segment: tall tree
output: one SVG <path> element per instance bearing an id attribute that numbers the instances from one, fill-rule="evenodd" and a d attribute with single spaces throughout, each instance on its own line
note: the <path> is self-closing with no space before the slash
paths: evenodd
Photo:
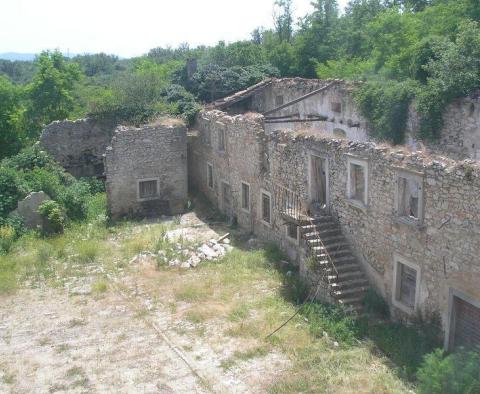
<path id="1" fill-rule="evenodd" d="M 59 51 L 51 52 L 46 52 L 42 52 L 36 60 L 36 65 L 38 70 L 33 79 L 32 83 L 27 87 L 28 97 L 30 98 L 31 104 L 28 115 L 32 122 L 33 132 L 38 131 L 38 128 L 55 120 L 61 120 L 67 118 L 74 107 L 74 101 L 73 92 L 75 82 L 79 80 L 81 76 L 81 72 L 77 63 L 69 63 Z"/>
<path id="2" fill-rule="evenodd" d="M 24 138 L 22 126 L 23 112 L 24 112 L 20 102 L 21 94 L 20 88 L 12 84 L 7 78 L 0 76 L 0 159 L 18 152 L 24 142 Z"/>
<path id="3" fill-rule="evenodd" d="M 274 21 L 275 31 L 280 42 L 286 42 L 290 43 L 292 39 L 293 33 L 293 19 L 292 0 L 276 0 L 274 4 Z"/>
<path id="4" fill-rule="evenodd" d="M 332 34 L 338 20 L 338 5 L 336 0 L 316 0 L 313 4 L 314 11 L 303 20 L 300 27 L 300 30 L 296 36 L 295 43 L 296 61 L 295 70 L 299 75 L 307 77 L 316 77 L 315 68 L 318 62 L 322 63 L 334 57 L 334 46 L 332 42 L 333 38 Z"/>

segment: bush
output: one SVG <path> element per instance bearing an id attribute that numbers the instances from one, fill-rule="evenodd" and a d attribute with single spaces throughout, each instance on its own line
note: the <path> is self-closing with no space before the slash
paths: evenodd
<path id="1" fill-rule="evenodd" d="M 80 180 L 88 185 L 90 193 L 93 194 L 103 193 L 106 191 L 105 184 L 102 180 L 94 177 L 85 177 L 80 179 Z"/>
<path id="2" fill-rule="evenodd" d="M 394 81 L 373 81 L 364 84 L 354 94 L 355 99 L 360 108 L 362 115 L 366 117 L 370 123 L 372 135 L 380 140 L 388 141 L 395 144 L 399 144 L 404 142 L 409 105 L 415 93 L 417 84 L 413 81 L 398 82 Z"/>
<path id="3" fill-rule="evenodd" d="M 15 229 L 11 226 L 7 225 L 3 225 L 1 226 L 0 227 L 0 254 L 8 253 L 16 237 L 16 233 Z"/>
<path id="4" fill-rule="evenodd" d="M 59 197 L 59 200 L 65 208 L 66 214 L 69 219 L 76 220 L 82 220 L 86 218 L 88 211 L 88 203 L 87 201 L 90 195 L 90 188 L 88 184 L 81 181 L 77 181 L 72 184 L 64 189 L 62 193 Z"/>
<path id="5" fill-rule="evenodd" d="M 417 374 L 419 385 L 419 392 L 427 394 L 459 394 L 470 393 L 472 394 L 480 392 L 480 349 L 473 351 L 469 351 L 461 350 L 447 356 L 442 350 L 438 349 L 432 353 L 427 355 Z"/>
<path id="6" fill-rule="evenodd" d="M 63 172 L 63 170 L 51 157 L 48 153 L 42 150 L 40 146 L 37 144 L 30 147 L 24 149 L 16 155 L 3 160 L 2 159 L 1 166 L 23 171 L 32 170 L 35 168 L 47 168 L 51 170 L 55 169 L 55 170 Z"/>
<path id="7" fill-rule="evenodd" d="M 340 342 L 347 345 L 353 345 L 360 332 L 358 323 L 353 316 L 347 314 L 344 309 L 336 305 L 324 304 L 311 304 L 306 306 L 304 314 L 308 321 L 310 332 L 317 337 L 323 337 L 324 331 L 327 332 Z"/>
<path id="8" fill-rule="evenodd" d="M 439 326 L 438 317 L 434 317 L 429 320 L 418 318 L 412 325 L 408 326 L 398 322 L 390 323 L 381 323 L 370 325 L 367 324 L 365 334 L 369 336 L 375 343 L 393 362 L 399 366 L 408 379 L 414 379 L 417 371 L 422 362 L 425 355 L 433 351 L 439 344 Z"/>
<path id="9" fill-rule="evenodd" d="M 49 233 L 62 233 L 64 228 L 65 218 L 60 205 L 56 202 L 52 200 L 47 200 L 40 204 L 38 211 L 40 215 L 41 215 L 45 222 L 44 228 L 44 232 Z"/>
<path id="10" fill-rule="evenodd" d="M 17 207 L 17 202 L 26 195 L 27 191 L 26 185 L 23 182 L 16 171 L 12 169 L 0 167 L 0 218 L 5 218 L 8 214 Z"/>

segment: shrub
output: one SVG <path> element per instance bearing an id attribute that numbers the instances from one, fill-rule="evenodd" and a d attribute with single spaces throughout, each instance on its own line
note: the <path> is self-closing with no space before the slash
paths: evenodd
<path id="1" fill-rule="evenodd" d="M 12 226 L 6 225 L 2 225 L 4 226 L 0 226 L 0 254 L 7 253 L 10 249 L 16 237 L 16 233 L 14 228 Z"/>
<path id="2" fill-rule="evenodd" d="M 47 233 L 62 233 L 64 228 L 65 218 L 61 208 L 58 203 L 52 200 L 47 200 L 42 203 L 39 207 L 38 211 L 45 221 L 44 230 Z"/>
<path id="3" fill-rule="evenodd" d="M 90 195 L 90 188 L 88 184 L 81 181 L 77 181 L 66 187 L 62 193 L 59 197 L 59 201 L 62 203 L 65 208 L 66 214 L 69 219 L 76 220 L 81 220 L 87 217 L 88 209 L 88 199 Z"/>
<path id="4" fill-rule="evenodd" d="M 438 349 L 426 356 L 417 374 L 419 385 L 419 392 L 427 394 L 449 394 L 480 393 L 480 349 L 473 351 L 469 351 L 461 350 L 447 356 L 442 350 Z"/>
<path id="5" fill-rule="evenodd" d="M 95 177 L 84 177 L 80 179 L 80 181 L 85 183 L 88 185 L 90 193 L 93 194 L 102 193 L 106 191 L 105 184 L 103 181 Z"/>
<path id="6" fill-rule="evenodd" d="M 0 167 L 0 217 L 6 217 L 8 213 L 9 213 L 17 207 L 18 200 L 25 196 L 27 190 L 26 186 L 15 170 L 8 168 Z"/>
<path id="7" fill-rule="evenodd" d="M 365 332 L 375 343 L 393 362 L 399 366 L 408 379 L 414 379 L 417 371 L 422 362 L 424 355 L 433 351 L 439 344 L 439 326 L 438 317 L 435 316 L 428 320 L 419 317 L 412 325 L 408 326 L 398 322 L 390 323 L 378 323 L 371 325 L 367 324 Z"/>
<path id="8" fill-rule="evenodd" d="M 23 173 L 23 178 L 25 181 L 30 192 L 35 192 L 42 191 L 46 193 L 51 198 L 56 200 L 59 198 L 65 187 L 61 182 L 61 181 L 57 174 L 45 168 L 34 168 L 33 170 L 29 171 Z"/>
<path id="9" fill-rule="evenodd" d="M 360 108 L 360 110 L 370 123 L 372 135 L 380 140 L 385 140 L 395 144 L 399 144 L 403 142 L 405 137 L 405 132 L 408 115 L 408 108 L 416 90 L 416 83 L 412 81 L 399 82 L 393 81 L 373 81 L 364 84 L 354 94 L 355 99 Z"/>
<path id="10" fill-rule="evenodd" d="M 310 332 L 317 337 L 322 337 L 324 331 L 327 332 L 337 340 L 347 345 L 352 345 L 359 334 L 359 326 L 356 320 L 351 316 L 345 313 L 344 309 L 338 306 L 327 304 L 312 304 L 306 306 L 304 314 L 308 321 Z"/>
<path id="11" fill-rule="evenodd" d="M 47 168 L 51 170 L 55 169 L 58 171 L 63 172 L 63 170 L 51 157 L 48 153 L 42 150 L 40 146 L 37 144 L 30 147 L 24 149 L 16 155 L 3 160 L 1 163 L 1 166 L 11 168 L 17 170 L 24 170 L 22 171 L 32 170 L 35 168 Z"/>

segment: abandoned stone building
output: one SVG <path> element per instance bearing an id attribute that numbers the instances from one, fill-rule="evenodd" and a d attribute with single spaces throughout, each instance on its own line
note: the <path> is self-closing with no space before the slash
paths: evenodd
<path id="1" fill-rule="evenodd" d="M 47 126 L 43 131 L 40 138 L 40 143 L 46 151 L 69 172 L 76 177 L 102 176 L 104 172 L 103 157 L 106 148 L 109 144 L 116 126 L 115 122 L 111 120 L 89 119 L 81 119 L 73 121 L 56 121 Z"/>
<path id="2" fill-rule="evenodd" d="M 187 201 L 187 133 L 185 125 L 181 122 L 174 119 L 158 121 L 138 128 L 132 127 L 119 126 L 116 130 L 110 145 L 106 150 L 105 159 L 106 186 L 109 210 L 112 219 L 117 219 L 123 216 L 131 216 L 150 217 L 166 214 L 174 215 L 184 212 Z"/>
<path id="3" fill-rule="evenodd" d="M 417 117 L 411 109 L 408 124 L 410 138 L 408 146 L 393 147 L 369 141 L 368 122 L 360 115 L 351 94 L 354 85 L 341 81 L 293 79 L 268 80 L 211 104 L 201 111 L 188 135 L 183 125 L 159 123 L 138 128 L 118 127 L 105 155 L 105 170 L 109 207 L 113 218 L 129 215 L 147 216 L 181 212 L 187 199 L 187 177 L 191 192 L 201 192 L 215 206 L 238 223 L 240 227 L 262 239 L 277 242 L 298 265 L 302 275 L 315 291 L 313 295 L 321 299 L 341 304 L 353 310 L 361 310 L 364 293 L 371 286 L 386 299 L 395 318 L 409 320 L 419 315 L 440 314 L 445 336 L 445 347 L 450 349 L 460 345 L 480 344 L 480 263 L 477 256 L 480 244 L 480 164 L 476 161 L 480 139 L 480 98 L 467 97 L 450 105 L 445 114 L 445 125 L 438 144 L 425 144 L 419 151 L 415 139 Z"/>

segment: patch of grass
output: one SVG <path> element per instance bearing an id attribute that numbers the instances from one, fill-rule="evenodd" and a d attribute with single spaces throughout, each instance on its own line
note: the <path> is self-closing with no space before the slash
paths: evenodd
<path id="1" fill-rule="evenodd" d="M 174 294 L 176 301 L 192 302 L 204 300 L 213 294 L 213 288 L 211 282 L 206 281 L 202 283 L 196 281 L 194 282 L 186 283 L 179 288 L 175 289 Z"/>
<path id="2" fill-rule="evenodd" d="M 4 383 L 9 385 L 13 385 L 15 382 L 15 375 L 12 373 L 4 373 L 3 380 Z"/>
<path id="3" fill-rule="evenodd" d="M 0 255 L 0 294 L 4 294 L 12 292 L 17 286 L 16 267 L 15 263 L 12 258 L 8 256 L 4 256 Z"/>
<path id="4" fill-rule="evenodd" d="M 85 320 L 76 318 L 74 318 L 69 321 L 68 326 L 70 328 L 79 327 L 77 326 L 82 326 L 86 325 L 86 324 Z"/>
<path id="5" fill-rule="evenodd" d="M 71 347 L 67 344 L 62 344 L 58 345 L 55 349 L 56 352 L 58 353 L 62 353 L 68 351 L 70 348 Z"/>
<path id="6" fill-rule="evenodd" d="M 269 353 L 270 349 L 268 346 L 259 346 L 243 351 L 235 351 L 232 356 L 222 361 L 220 365 L 222 369 L 226 370 L 230 369 L 240 362 L 248 361 L 252 359 L 266 356 Z"/>
<path id="7" fill-rule="evenodd" d="M 104 280 L 96 280 L 92 285 L 92 291 L 95 293 L 105 293 L 108 289 L 108 285 L 106 281 Z"/>
<path id="8" fill-rule="evenodd" d="M 247 303 L 241 303 L 233 308 L 228 315 L 228 320 L 232 322 L 236 322 L 245 320 L 248 317 L 250 309 Z"/>
<path id="9" fill-rule="evenodd" d="M 77 253 L 77 260 L 82 263 L 89 264 L 94 263 L 101 252 L 101 247 L 100 243 L 95 240 L 83 240 L 75 243 L 75 250 Z"/>
<path id="10" fill-rule="evenodd" d="M 184 316 L 186 319 L 192 323 L 196 324 L 204 322 L 206 319 L 206 314 L 202 311 L 190 310 L 186 312 Z"/>
<path id="11" fill-rule="evenodd" d="M 85 372 L 82 367 L 78 367 L 76 366 L 67 370 L 66 374 L 64 375 L 68 378 L 70 378 L 74 376 L 80 376 L 85 374 Z"/>

